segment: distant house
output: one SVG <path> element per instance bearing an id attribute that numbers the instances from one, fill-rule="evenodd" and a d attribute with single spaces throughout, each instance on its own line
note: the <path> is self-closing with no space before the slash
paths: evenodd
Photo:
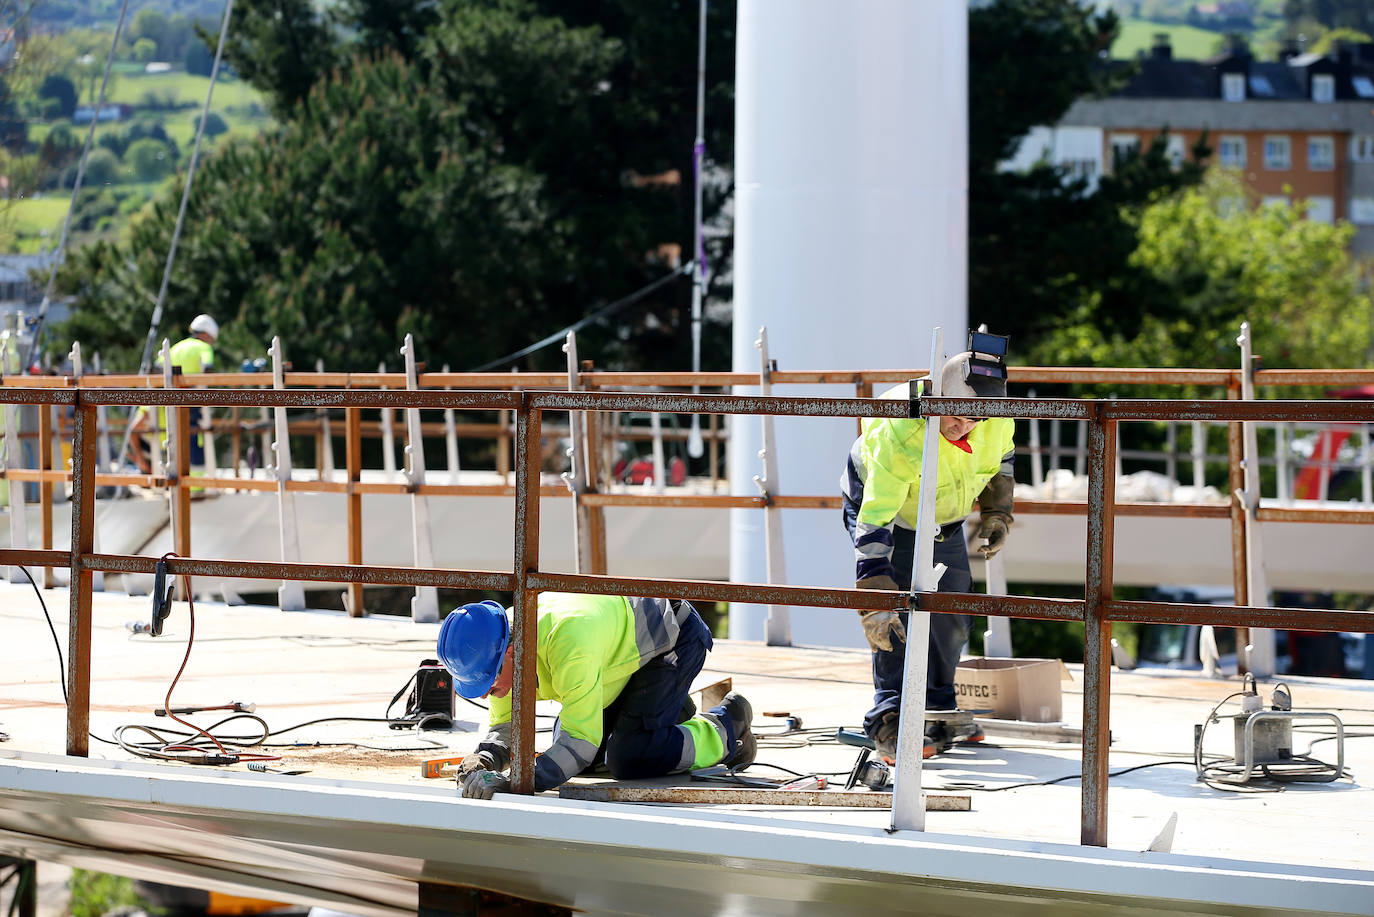
<path id="1" fill-rule="evenodd" d="M 1143 148 L 1168 129 L 1167 155 L 1179 163 L 1204 132 L 1213 151 L 1213 163 L 1236 171 L 1261 202 L 1295 199 L 1307 202 L 1309 220 L 1348 220 L 1358 228 L 1351 251 L 1374 255 L 1374 45 L 1337 48 L 1331 56 L 1300 55 L 1290 46 L 1274 61 L 1259 61 L 1242 44 L 1206 61 L 1175 60 L 1167 36 L 1160 35 L 1150 53 L 1134 62 L 1135 74 L 1113 97 L 1079 99 L 1055 127 L 1033 130 L 1007 168 L 1023 167 L 1037 160 L 1048 160 L 1090 180 L 1112 170 L 1118 157 Z"/>
<path id="2" fill-rule="evenodd" d="M 148 62 L 145 66 L 145 73 L 151 74 L 156 73 L 162 73 L 169 72 L 173 66 L 168 62 L 158 61 Z"/>
<path id="3" fill-rule="evenodd" d="M 108 103 L 101 106 L 98 119 L 101 122 L 118 122 L 133 115 L 133 107 L 127 104 Z M 72 119 L 74 124 L 89 124 L 94 116 L 95 106 L 91 105 L 77 106 Z"/>

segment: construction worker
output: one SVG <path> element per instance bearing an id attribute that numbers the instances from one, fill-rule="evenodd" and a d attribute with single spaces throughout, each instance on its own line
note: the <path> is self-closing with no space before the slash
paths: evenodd
<path id="1" fill-rule="evenodd" d="M 751 729 L 752 707 L 744 697 L 733 692 L 705 713 L 698 714 L 687 693 L 713 644 L 709 629 L 690 603 L 675 600 L 542 592 L 537 599 L 537 699 L 558 701 L 561 707 L 552 745 L 535 760 L 534 790 L 551 790 L 592 766 L 599 756 L 617 780 L 656 777 L 719 764 L 740 768 L 754 761 L 758 745 Z M 515 665 L 509 612 L 492 600 L 464 605 L 445 618 L 438 639 L 438 657 L 454 679 L 456 692 L 467 699 L 490 697 L 490 733 L 460 764 L 457 779 L 464 797 L 488 799 L 509 787 L 509 778 L 502 773 L 510 764 L 511 696 Z"/>
<path id="2" fill-rule="evenodd" d="M 199 314 L 189 324 L 190 336 L 179 341 L 169 349 L 172 366 L 186 375 L 213 371 L 214 356 L 213 345 L 217 339 L 219 330 L 217 322 L 209 314 Z M 139 408 L 133 415 L 130 431 L 130 457 L 143 473 L 152 473 L 150 448 L 143 440 L 141 434 L 148 428 L 149 412 L 144 408 Z M 204 437 L 199 431 L 201 427 L 201 407 L 191 407 L 188 412 L 191 430 L 196 432 L 190 439 L 189 459 L 192 466 L 204 466 Z M 160 408 L 157 415 L 159 431 L 167 431 L 166 412 Z"/>
<path id="3" fill-rule="evenodd" d="M 914 552 L 926 419 L 866 419 L 851 449 L 841 482 L 844 521 L 856 553 L 856 588 L 910 591 Z M 980 419 L 941 415 L 935 513 L 936 533 L 933 562 L 947 566 L 938 584 L 939 592 L 969 592 L 973 583 L 962 525 L 976 498 L 982 513 L 977 535 L 986 541 L 978 550 L 987 559 L 1002 549 L 1012 522 L 1013 494 L 1014 422 L 1008 418 Z M 905 660 L 907 613 L 860 609 L 863 631 L 872 651 L 875 703 L 865 716 L 864 729 L 885 762 L 894 762 Z M 974 742 L 983 737 L 968 715 L 958 716 L 953 679 L 971 619 L 967 615 L 931 614 L 925 709 L 952 715 L 927 722 L 923 754 L 927 758 L 948 746 L 955 737 Z M 950 358 L 942 369 L 942 395 L 949 397 L 1005 397 L 1004 336 L 972 335 L 974 342 L 1002 354 L 991 354 L 972 349 Z M 908 399 L 909 382 L 883 393 L 880 397 Z M 966 725 L 959 736 L 953 735 L 949 724 L 962 719 Z"/>

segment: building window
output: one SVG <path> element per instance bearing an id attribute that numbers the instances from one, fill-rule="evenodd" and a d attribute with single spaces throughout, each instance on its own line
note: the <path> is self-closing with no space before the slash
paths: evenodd
<path id="1" fill-rule="evenodd" d="M 1284 195 L 1266 195 L 1261 198 L 1260 207 L 1264 208 L 1280 206 L 1286 206 L 1290 203 L 1288 197 Z"/>
<path id="2" fill-rule="evenodd" d="M 1307 150 L 1308 166 L 1309 170 L 1324 171 L 1334 170 L 1335 165 L 1335 148 L 1334 139 L 1329 136 L 1316 136 L 1308 138 Z"/>
<path id="3" fill-rule="evenodd" d="M 1139 135 L 1134 134 L 1113 134 L 1109 137 L 1112 156 L 1112 161 L 1115 165 L 1135 155 L 1138 151 L 1140 143 Z"/>
<path id="4" fill-rule="evenodd" d="M 1222 96 L 1225 101 L 1243 101 L 1245 97 L 1245 75 L 1241 73 L 1223 73 L 1222 78 Z"/>
<path id="5" fill-rule="evenodd" d="M 1356 75 L 1352 77 L 1352 86 L 1357 96 L 1367 99 L 1374 98 L 1374 81 L 1371 81 L 1370 77 L 1363 75 Z"/>
<path id="6" fill-rule="evenodd" d="M 1288 170 L 1291 165 L 1291 156 L 1290 139 L 1286 136 L 1265 136 L 1264 141 L 1264 167 L 1269 170 Z"/>
<path id="7" fill-rule="evenodd" d="M 1352 135 L 1350 142 L 1349 157 L 1352 162 L 1374 162 L 1374 135 Z"/>
<path id="8" fill-rule="evenodd" d="M 1363 225 L 1369 225 L 1374 224 L 1374 198 L 1368 197 L 1354 197 L 1350 199 L 1349 218 L 1352 223 Z"/>
<path id="9" fill-rule="evenodd" d="M 1219 140 L 1218 147 L 1219 163 L 1223 168 L 1244 169 L 1246 165 L 1246 147 L 1245 138 L 1241 136 L 1222 136 Z"/>
<path id="10" fill-rule="evenodd" d="M 1313 74 L 1311 87 L 1312 93 L 1312 101 L 1317 102 L 1333 102 L 1335 98 L 1335 79 L 1333 74 Z"/>
<path id="11" fill-rule="evenodd" d="M 1167 139 L 1165 153 L 1166 157 L 1174 169 L 1180 168 L 1183 164 L 1185 155 L 1184 138 L 1179 135 L 1174 135 L 1170 134 Z"/>
<path id="12" fill-rule="evenodd" d="M 1306 216 L 1310 221 L 1331 224 L 1334 220 L 1334 201 L 1332 197 L 1316 195 L 1307 198 L 1307 207 Z"/>

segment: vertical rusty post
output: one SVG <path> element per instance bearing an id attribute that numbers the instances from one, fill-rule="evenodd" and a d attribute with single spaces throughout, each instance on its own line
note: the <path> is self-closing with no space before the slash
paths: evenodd
<path id="1" fill-rule="evenodd" d="M 862 379 L 856 381 L 855 390 L 855 397 L 860 398 L 873 398 L 873 383 Z M 856 419 L 856 436 L 862 434 L 862 426 L 863 418 L 860 417 Z"/>
<path id="2" fill-rule="evenodd" d="M 361 408 L 349 407 L 346 411 L 346 462 L 348 479 L 347 492 L 347 525 L 348 563 L 356 565 L 363 563 L 363 555 L 361 494 L 355 487 L 361 479 Z M 347 609 L 350 617 L 361 617 L 365 614 L 362 583 L 349 583 L 347 590 Z"/>
<path id="3" fill-rule="evenodd" d="M 53 469 L 53 429 L 52 416 L 53 406 L 48 404 L 38 404 L 37 409 L 39 420 L 39 457 L 38 466 L 40 470 L 45 472 Z M 42 536 L 42 548 L 52 550 L 54 533 L 53 528 L 53 483 L 47 479 L 39 483 Z M 52 567 L 43 567 L 42 584 L 45 589 L 52 588 L 55 583 Z"/>
<path id="4" fill-rule="evenodd" d="M 524 393 L 517 416 L 515 442 L 516 477 L 514 575 L 514 630 L 515 664 L 512 707 L 512 791 L 530 795 L 533 791 L 534 767 L 535 707 L 537 685 L 536 662 L 537 594 L 527 589 L 528 574 L 538 571 L 539 493 L 542 447 L 542 412 L 529 409 L 530 394 Z"/>
<path id="5" fill-rule="evenodd" d="M 1235 605 L 1250 605 L 1248 584 L 1249 578 L 1245 509 L 1240 496 L 1245 489 L 1243 462 L 1243 425 L 1239 422 L 1229 422 L 1227 426 L 1228 442 L 1228 497 L 1230 506 L 1233 582 Z M 1238 675 L 1244 675 L 1249 669 L 1247 655 L 1244 648 L 1249 645 L 1249 628 L 1236 628 L 1236 635 Z M 1227 400 L 1239 400 L 1241 396 L 1241 383 L 1237 374 L 1227 384 Z"/>
<path id="6" fill-rule="evenodd" d="M 1111 601 L 1113 592 L 1114 536 L 1114 513 L 1117 455 L 1117 421 L 1101 419 L 1100 410 L 1089 423 L 1089 469 L 1087 575 L 1085 590 L 1085 647 L 1083 697 L 1081 840 L 1082 845 L 1107 846 L 1107 811 L 1111 643 L 1111 623 L 1105 619 L 1104 603 Z"/>
<path id="7" fill-rule="evenodd" d="M 71 505 L 70 572 L 68 681 L 67 755 L 87 757 L 89 730 L 93 574 L 81 568 L 83 558 L 93 552 L 95 516 L 95 482 L 98 433 L 95 407 L 82 403 L 78 394 L 75 419 L 73 449 L 73 471 Z"/>
<path id="8" fill-rule="evenodd" d="M 179 527 L 174 527 L 176 538 L 174 548 L 178 554 L 190 558 L 192 549 L 191 526 L 190 441 L 191 437 L 189 407 L 176 407 L 177 417 L 176 480 L 168 484 L 174 487 L 172 495 L 174 512 L 179 518 Z M 185 583 L 185 577 L 177 577 L 179 583 Z"/>

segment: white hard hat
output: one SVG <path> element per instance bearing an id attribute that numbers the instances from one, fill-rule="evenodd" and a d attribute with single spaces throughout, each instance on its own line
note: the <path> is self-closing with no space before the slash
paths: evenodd
<path id="1" fill-rule="evenodd" d="M 208 335 L 213 338 L 217 338 L 219 331 L 218 324 L 210 315 L 202 313 L 196 316 L 190 323 L 189 328 L 192 333 L 198 334 L 203 333 Z"/>

